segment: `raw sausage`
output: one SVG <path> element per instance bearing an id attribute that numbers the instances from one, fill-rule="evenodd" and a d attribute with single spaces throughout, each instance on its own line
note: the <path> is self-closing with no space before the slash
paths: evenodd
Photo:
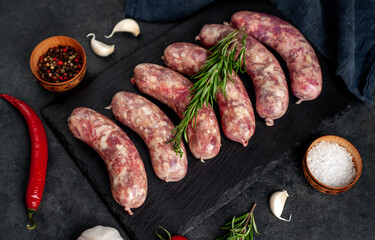
<path id="1" fill-rule="evenodd" d="M 246 40 L 245 63 L 247 72 L 251 78 L 254 86 L 256 97 L 256 109 L 259 116 L 265 119 L 267 126 L 274 126 L 274 120 L 282 117 L 287 110 L 289 102 L 288 88 L 285 76 L 279 63 L 275 57 L 258 41 L 250 36 L 248 36 Z M 205 47 L 211 47 L 235 29 L 229 26 L 218 24 L 207 24 L 202 28 L 198 37 L 197 37 Z"/>
<path id="2" fill-rule="evenodd" d="M 303 101 L 316 99 L 320 94 L 322 89 L 322 75 L 320 65 L 317 57 L 312 47 L 302 34 L 293 26 L 277 17 L 262 13 L 247 11 L 242 11 L 234 14 L 231 19 L 231 24 L 238 29 L 244 27 L 247 33 L 262 42 L 276 50 L 286 62 L 290 73 L 290 79 L 292 92 L 298 99 L 297 104 Z"/>
<path id="3" fill-rule="evenodd" d="M 190 100 L 189 95 L 189 91 L 193 84 L 186 78 L 180 74 L 168 68 L 154 64 L 144 63 L 136 66 L 134 70 L 134 77 L 132 81 L 138 88 L 142 92 L 153 97 L 167 105 L 173 109 L 181 119 L 184 117 L 184 112 L 187 107 Z M 209 105 L 198 110 L 196 121 L 193 128 L 190 121 L 187 130 L 187 135 L 189 147 L 194 157 L 201 159 L 201 160 L 213 158 L 218 154 L 221 144 L 221 140 L 220 131 L 216 117 L 211 106 Z"/>
<path id="4" fill-rule="evenodd" d="M 74 137 L 84 142 L 94 149 L 103 159 L 107 167 L 110 179 L 112 194 L 117 203 L 123 206 L 126 211 L 131 215 L 133 215 L 131 208 L 136 208 L 142 205 L 146 199 L 147 191 L 147 178 L 144 165 L 136 148 L 125 132 L 109 119 L 101 114 L 89 108 L 80 107 L 73 110 L 68 120 L 69 128 Z"/>
<path id="5" fill-rule="evenodd" d="M 171 69 L 187 75 L 192 76 L 198 73 L 203 65 L 206 63 L 207 58 L 211 54 L 205 49 L 196 45 L 190 43 L 180 42 L 175 43 L 171 44 L 164 50 L 164 54 L 162 58 L 167 67 L 171 68 Z"/>
<path id="6" fill-rule="evenodd" d="M 204 47 L 209 48 L 210 48 L 216 45 L 219 41 L 225 37 L 231 32 L 235 30 L 236 29 L 229 26 L 221 24 L 205 24 L 202 28 L 198 36 L 196 36 L 195 40 L 198 40 Z"/>
<path id="7" fill-rule="evenodd" d="M 186 175 L 187 169 L 187 161 L 186 152 L 183 144 L 181 141 L 181 146 L 183 153 L 181 157 L 174 152 L 172 144 L 168 143 L 173 137 L 172 132 L 174 125 L 163 111 L 154 104 L 145 98 L 134 93 L 126 92 L 119 92 L 112 97 L 111 108 L 116 119 L 139 134 L 147 145 L 150 152 L 151 160 L 155 174 L 161 179 L 167 182 L 173 182 L 181 180 Z"/>
<path id="8" fill-rule="evenodd" d="M 254 133 L 255 127 L 255 123 L 254 114 L 250 99 L 240 78 L 234 73 L 229 80 L 228 78 L 225 91 L 226 98 L 221 91 L 216 93 L 216 98 L 220 111 L 222 128 L 225 135 L 231 140 L 242 143 L 246 147 L 249 140 Z M 190 43 L 178 42 L 170 45 L 165 49 L 163 58 L 166 65 L 170 68 L 179 72 L 190 76 L 197 74 L 202 66 L 206 63 L 209 52 L 205 49 L 199 46 Z"/>

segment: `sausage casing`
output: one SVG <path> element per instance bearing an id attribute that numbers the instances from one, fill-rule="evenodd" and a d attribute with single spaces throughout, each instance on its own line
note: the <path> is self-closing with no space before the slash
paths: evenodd
<path id="1" fill-rule="evenodd" d="M 115 200 L 131 215 L 133 215 L 131 208 L 136 208 L 142 205 L 146 199 L 147 191 L 147 178 L 144 165 L 136 148 L 125 132 L 112 121 L 101 114 L 89 108 L 80 107 L 73 110 L 68 120 L 68 125 L 70 130 L 74 137 L 84 142 L 94 149 L 103 159 L 107 167 L 111 185 L 112 194 Z"/>
<path id="2" fill-rule="evenodd" d="M 231 140 L 242 143 L 246 147 L 249 140 L 254 133 L 255 129 L 255 123 L 254 114 L 250 99 L 240 78 L 234 73 L 229 80 L 228 78 L 225 91 L 226 95 L 225 97 L 221 91 L 216 92 L 216 98 L 220 111 L 222 128 L 225 135 Z M 170 68 L 184 74 L 191 76 L 197 74 L 206 62 L 210 52 L 199 46 L 190 43 L 178 42 L 170 45 L 165 49 L 163 58 L 166 65 Z"/>
<path id="3" fill-rule="evenodd" d="M 268 126 L 274 126 L 274 120 L 282 117 L 286 113 L 289 103 L 288 87 L 284 73 L 278 61 L 268 49 L 255 39 L 250 36 L 246 37 L 245 63 L 247 72 L 251 78 L 254 86 L 256 97 L 256 110 L 260 117 L 264 118 Z M 198 37 L 197 37 L 205 47 L 211 47 L 235 29 L 229 26 L 218 24 L 207 24 L 202 28 Z"/>
<path id="4" fill-rule="evenodd" d="M 186 175 L 187 169 L 187 160 L 185 147 L 181 141 L 181 147 L 183 152 L 182 156 L 176 154 L 171 143 L 167 143 L 173 138 L 172 132 L 174 125 L 163 111 L 154 104 L 145 98 L 134 93 L 126 92 L 119 92 L 112 97 L 111 108 L 116 119 L 140 135 L 147 145 L 150 153 L 152 166 L 157 177 L 167 182 L 173 182 L 181 180 Z"/>
<path id="5" fill-rule="evenodd" d="M 286 62 L 290 73 L 291 91 L 299 100 L 297 103 L 308 100 L 312 100 L 316 98 L 320 95 L 322 88 L 322 75 L 320 65 L 317 57 L 312 47 L 302 34 L 293 26 L 277 17 L 263 13 L 247 11 L 242 11 L 234 14 L 231 19 L 231 24 L 237 28 L 245 27 L 246 33 L 266 44 L 278 52 Z"/>
<path id="6" fill-rule="evenodd" d="M 134 70 L 134 77 L 131 81 L 137 86 L 139 90 L 148 95 L 153 97 L 167 105 L 173 109 L 181 119 L 184 117 L 184 113 L 190 100 L 189 96 L 189 92 L 193 84 L 186 78 L 180 74 L 168 68 L 154 64 L 144 63 L 136 66 Z M 213 158 L 218 154 L 221 146 L 221 140 L 220 131 L 216 117 L 211 106 L 210 105 L 199 109 L 196 116 L 196 122 L 194 119 L 194 128 L 190 122 L 187 129 L 187 135 L 189 148 L 193 155 L 201 160 Z"/>

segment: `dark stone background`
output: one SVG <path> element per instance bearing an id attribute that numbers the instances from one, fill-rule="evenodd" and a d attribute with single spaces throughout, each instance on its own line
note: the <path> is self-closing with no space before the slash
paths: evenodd
<path id="1" fill-rule="evenodd" d="M 356 102 L 331 119 L 322 119 L 321 127 L 311 134 L 309 141 L 297 143 L 284 156 L 282 163 L 269 172 L 250 188 L 243 191 L 231 202 L 215 213 L 201 225 L 192 229 L 188 235 L 189 239 L 212 239 L 221 234 L 220 227 L 234 215 L 240 215 L 250 210 L 252 202 L 257 201 L 255 215 L 261 236 L 255 239 L 374 239 L 375 207 L 373 203 L 375 196 L 374 158 L 375 142 L 375 105 L 367 106 Z M 29 57 L 34 47 L 45 38 L 56 35 L 64 35 L 74 38 L 82 44 L 87 53 L 87 73 L 84 81 L 90 81 L 108 67 L 124 58 L 177 24 L 140 23 L 141 35 L 136 39 L 129 34 L 118 34 L 109 41 L 104 38 L 103 34 L 109 34 L 116 23 L 124 17 L 125 1 L 112 0 L 102 1 L 19 1 L 1 0 L 0 5 L 0 92 L 17 97 L 26 102 L 38 113 L 47 104 L 63 94 L 51 93 L 41 88 L 33 77 L 29 67 Z M 45 124 L 49 141 L 49 158 L 46 184 L 41 205 L 34 217 L 38 225 L 35 230 L 29 231 L 26 227 L 27 222 L 26 209 L 24 202 L 27 183 L 30 157 L 30 143 L 28 131 L 21 115 L 5 101 L 0 100 L 1 153 L 0 210 L 0 239 L 75 239 L 86 229 L 100 224 L 117 228 L 126 240 L 126 235 L 63 147 L 49 127 Z M 363 169 L 362 176 L 354 187 L 347 192 L 337 196 L 324 195 L 312 188 L 303 177 L 301 159 L 301 155 L 314 138 L 326 134 L 340 135 L 352 142 L 358 148 L 363 160 Z M 290 195 L 284 211 L 285 216 L 292 214 L 292 221 L 288 223 L 276 219 L 269 210 L 268 201 L 270 196 L 275 190 L 287 189 Z M 108 58 L 100 58 L 93 54 L 89 46 L 89 39 L 85 36 L 93 31 L 99 40 L 116 45 L 116 52 Z"/>

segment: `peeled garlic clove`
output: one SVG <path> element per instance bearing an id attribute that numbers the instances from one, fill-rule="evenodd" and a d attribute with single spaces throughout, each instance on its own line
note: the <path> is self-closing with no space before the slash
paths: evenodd
<path id="1" fill-rule="evenodd" d="M 93 37 L 91 40 L 91 47 L 95 54 L 102 57 L 106 57 L 113 53 L 115 48 L 115 46 L 113 45 L 108 45 L 95 39 L 95 34 L 91 33 L 90 33 L 86 36 L 88 37 L 93 36 Z"/>
<path id="2" fill-rule="evenodd" d="M 291 215 L 290 214 L 289 220 L 282 218 L 281 215 L 283 211 L 285 204 L 286 200 L 289 196 L 286 190 L 281 190 L 283 191 L 278 191 L 272 194 L 270 200 L 270 207 L 272 212 L 275 216 L 281 220 L 288 221 L 292 220 L 291 219 Z"/>
<path id="3" fill-rule="evenodd" d="M 110 227 L 108 227 L 99 225 L 92 228 L 86 230 L 79 236 L 77 240 L 123 240 L 123 239 L 117 229 Z"/>
<path id="4" fill-rule="evenodd" d="M 113 29 L 112 33 L 109 36 L 105 35 L 106 38 L 108 38 L 112 37 L 115 32 L 129 32 L 133 34 L 136 38 L 140 33 L 140 29 L 139 26 L 135 20 L 127 18 L 129 19 L 124 19 L 117 23 Z"/>

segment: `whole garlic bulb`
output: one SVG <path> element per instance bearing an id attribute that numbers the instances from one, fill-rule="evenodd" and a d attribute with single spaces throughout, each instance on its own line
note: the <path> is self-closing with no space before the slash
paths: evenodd
<path id="1" fill-rule="evenodd" d="M 123 239 L 117 229 L 110 227 L 108 227 L 99 225 L 92 228 L 86 230 L 79 236 L 77 240 L 123 240 Z"/>

